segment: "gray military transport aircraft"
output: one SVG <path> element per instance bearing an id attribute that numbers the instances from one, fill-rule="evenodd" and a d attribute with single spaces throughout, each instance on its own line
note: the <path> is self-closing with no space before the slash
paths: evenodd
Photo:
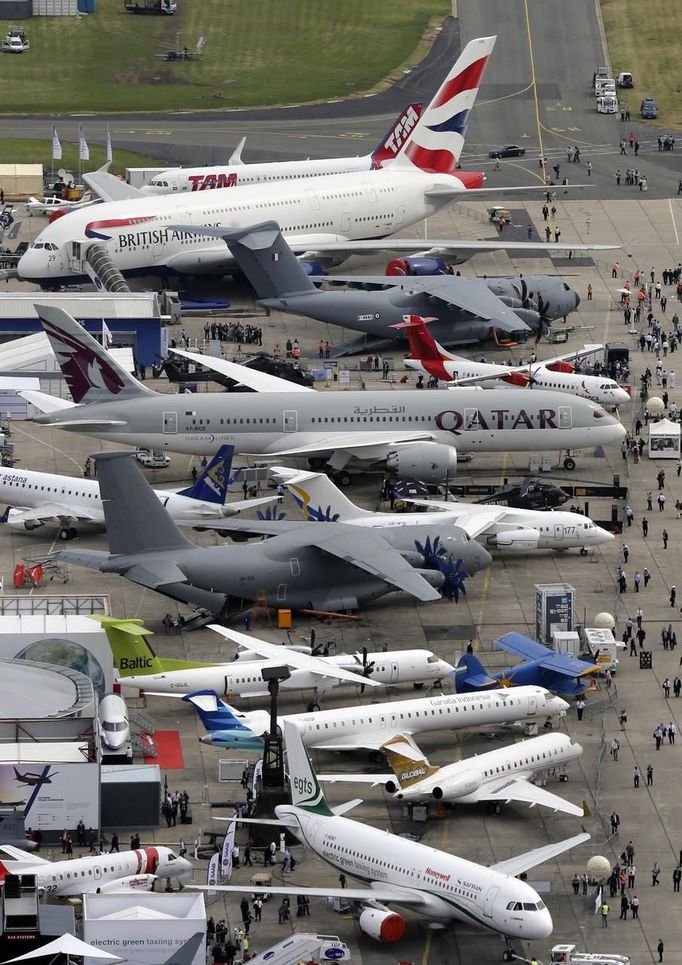
<path id="1" fill-rule="evenodd" d="M 481 545 L 455 530 L 453 540 L 437 526 L 407 526 L 383 533 L 359 533 L 357 528 L 334 522 L 321 526 L 305 521 L 260 521 L 260 533 L 273 537 L 253 545 L 200 547 L 184 538 L 133 461 L 133 453 L 117 451 L 94 455 L 111 552 L 73 549 L 57 551 L 56 558 L 101 572 L 114 573 L 180 602 L 192 604 L 212 613 L 227 615 L 254 601 L 278 607 L 332 611 L 357 609 L 364 603 L 400 589 L 421 602 L 440 600 L 444 594 L 455 599 L 463 588 L 463 578 L 489 565 L 492 557 Z"/>
<path id="2" fill-rule="evenodd" d="M 285 240 L 277 223 L 270 221 L 235 230 L 182 227 L 187 233 L 206 234 L 222 238 L 264 307 L 315 319 L 365 333 L 373 338 L 344 344 L 342 352 L 366 350 L 375 344 L 404 338 L 403 333 L 393 327 L 407 314 L 420 314 L 434 319 L 429 329 L 441 345 L 464 345 L 486 340 L 522 340 L 535 332 L 543 334 L 550 323 L 576 310 L 580 301 L 579 295 L 558 277 L 550 276 L 474 279 L 445 274 L 422 277 L 378 276 L 331 276 L 310 277 Z M 344 290 L 318 290 L 321 283 L 333 286 L 346 286 Z"/>
<path id="3" fill-rule="evenodd" d="M 155 392 L 129 375 L 66 311 L 35 305 L 68 384 L 74 403 L 29 390 L 20 393 L 45 413 L 34 421 L 113 442 L 164 451 L 208 455 L 228 443 L 238 451 L 266 459 L 290 456 L 310 459 L 314 470 L 325 464 L 341 478 L 353 459 L 373 468 L 387 468 L 399 478 L 439 482 L 455 475 L 458 452 L 567 450 L 622 441 L 626 433 L 621 423 L 591 401 L 550 390 L 456 388 L 451 391 L 316 391 L 219 359 L 196 355 L 193 359 L 256 389 L 256 393 L 228 395 L 215 392 L 173 395 Z"/>

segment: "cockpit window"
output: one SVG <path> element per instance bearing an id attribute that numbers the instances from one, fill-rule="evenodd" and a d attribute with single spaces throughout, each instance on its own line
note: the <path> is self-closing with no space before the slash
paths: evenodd
<path id="1" fill-rule="evenodd" d="M 522 903 L 512 901 L 507 904 L 507 910 L 514 911 L 519 911 L 523 909 Z"/>
<path id="2" fill-rule="evenodd" d="M 167 858 L 167 860 L 171 861 L 176 860 L 176 856 L 177 857 L 173 852 L 169 852 Z"/>

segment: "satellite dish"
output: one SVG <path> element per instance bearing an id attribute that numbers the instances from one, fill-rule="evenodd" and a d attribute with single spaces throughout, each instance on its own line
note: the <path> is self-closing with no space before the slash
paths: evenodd
<path id="1" fill-rule="evenodd" d="M 59 178 L 63 179 L 66 175 L 67 171 L 63 168 L 59 168 L 57 172 Z"/>

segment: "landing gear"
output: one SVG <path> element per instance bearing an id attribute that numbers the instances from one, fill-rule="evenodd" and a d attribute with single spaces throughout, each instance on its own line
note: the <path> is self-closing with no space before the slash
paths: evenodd
<path id="1" fill-rule="evenodd" d="M 588 551 L 587 548 L 583 547 L 581 547 L 580 550 L 580 555 L 582 556 L 584 556 L 588 555 Z"/>
<path id="2" fill-rule="evenodd" d="M 75 539 L 77 536 L 77 531 L 75 527 L 62 527 L 59 531 L 58 538 L 62 541 L 67 541 Z"/>
<path id="3" fill-rule="evenodd" d="M 489 806 L 489 813 L 499 816 L 502 812 L 502 804 L 499 802 L 491 802 Z"/>
<path id="4" fill-rule="evenodd" d="M 313 457 L 308 460 L 311 470 L 316 471 L 321 471 L 325 465 L 327 460 L 321 457 Z"/>
<path id="5" fill-rule="evenodd" d="M 337 474 L 333 477 L 335 482 L 340 486 L 344 488 L 350 486 L 352 482 L 352 477 L 347 471 L 343 470 Z"/>
<path id="6" fill-rule="evenodd" d="M 516 960 L 517 957 L 510 940 L 505 937 L 505 950 L 503 953 L 503 961 L 508 962 Z"/>
<path id="7" fill-rule="evenodd" d="M 576 462 L 572 457 L 568 456 L 563 460 L 563 468 L 568 471 L 573 471 L 576 467 Z"/>

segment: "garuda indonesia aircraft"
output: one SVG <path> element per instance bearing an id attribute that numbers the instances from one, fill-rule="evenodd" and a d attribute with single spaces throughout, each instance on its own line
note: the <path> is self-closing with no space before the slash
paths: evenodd
<path id="1" fill-rule="evenodd" d="M 75 404 L 37 392 L 21 392 L 24 397 L 46 413 L 35 421 L 102 439 L 152 449 L 199 454 L 212 453 L 225 444 L 234 445 L 235 451 L 266 456 L 299 456 L 318 460 L 317 469 L 327 460 L 331 469 L 341 474 L 354 458 L 376 467 L 387 467 L 399 477 L 439 482 L 456 472 L 457 452 L 565 450 L 622 441 L 626 433 L 620 422 L 590 401 L 554 392 L 509 389 L 484 392 L 476 388 L 437 392 L 417 392 L 412 390 L 319 392 L 225 361 L 199 355 L 192 358 L 258 390 L 253 394 L 196 393 L 189 396 L 156 393 L 128 373 L 64 310 L 36 305 Z"/>
<path id="2" fill-rule="evenodd" d="M 378 941 L 398 941 L 406 931 L 406 920 L 388 905 L 402 906 L 434 920 L 460 921 L 501 934 L 507 941 L 509 956 L 510 939 L 541 940 L 552 934 L 553 922 L 549 911 L 534 889 L 516 876 L 589 840 L 590 834 L 584 833 L 484 867 L 457 855 L 417 842 L 409 841 L 362 821 L 355 821 L 342 816 L 360 800 L 332 810 L 327 803 L 296 726 L 288 720 L 283 723 L 293 803 L 275 807 L 276 820 L 245 819 L 252 823 L 264 823 L 291 830 L 303 843 L 332 867 L 334 874 L 342 873 L 360 881 L 365 887 L 352 886 L 346 889 L 331 886 L 301 887 L 289 881 L 283 886 L 255 887 L 249 884 L 218 886 L 217 891 L 340 898 L 357 904 L 359 929 Z"/>
<path id="3" fill-rule="evenodd" d="M 436 213 L 464 192 L 499 190 L 482 188 L 483 173 L 458 171 L 468 119 L 496 38 L 490 37 L 471 40 L 388 168 L 231 188 L 149 198 L 112 176 L 100 172 L 85 176 L 89 186 L 103 197 L 104 203 L 93 208 L 74 212 L 47 225 L 18 263 L 19 277 L 48 287 L 90 281 L 91 262 L 106 256 L 123 274 L 157 276 L 230 273 L 234 264 L 223 242 L 210 231 L 242 228 L 264 219 L 278 221 L 295 252 L 332 265 L 354 254 L 386 249 L 386 238 Z M 429 251 L 452 258 L 502 247 L 527 250 L 527 244 L 496 241 L 458 242 L 446 240 L 428 243 Z M 413 238 L 390 242 L 391 250 L 423 251 L 424 239 Z M 557 246 L 537 244 L 538 250 L 557 250 Z M 570 244 L 574 251 L 588 247 Z M 196 236 L 195 228 L 207 228 Z"/>

